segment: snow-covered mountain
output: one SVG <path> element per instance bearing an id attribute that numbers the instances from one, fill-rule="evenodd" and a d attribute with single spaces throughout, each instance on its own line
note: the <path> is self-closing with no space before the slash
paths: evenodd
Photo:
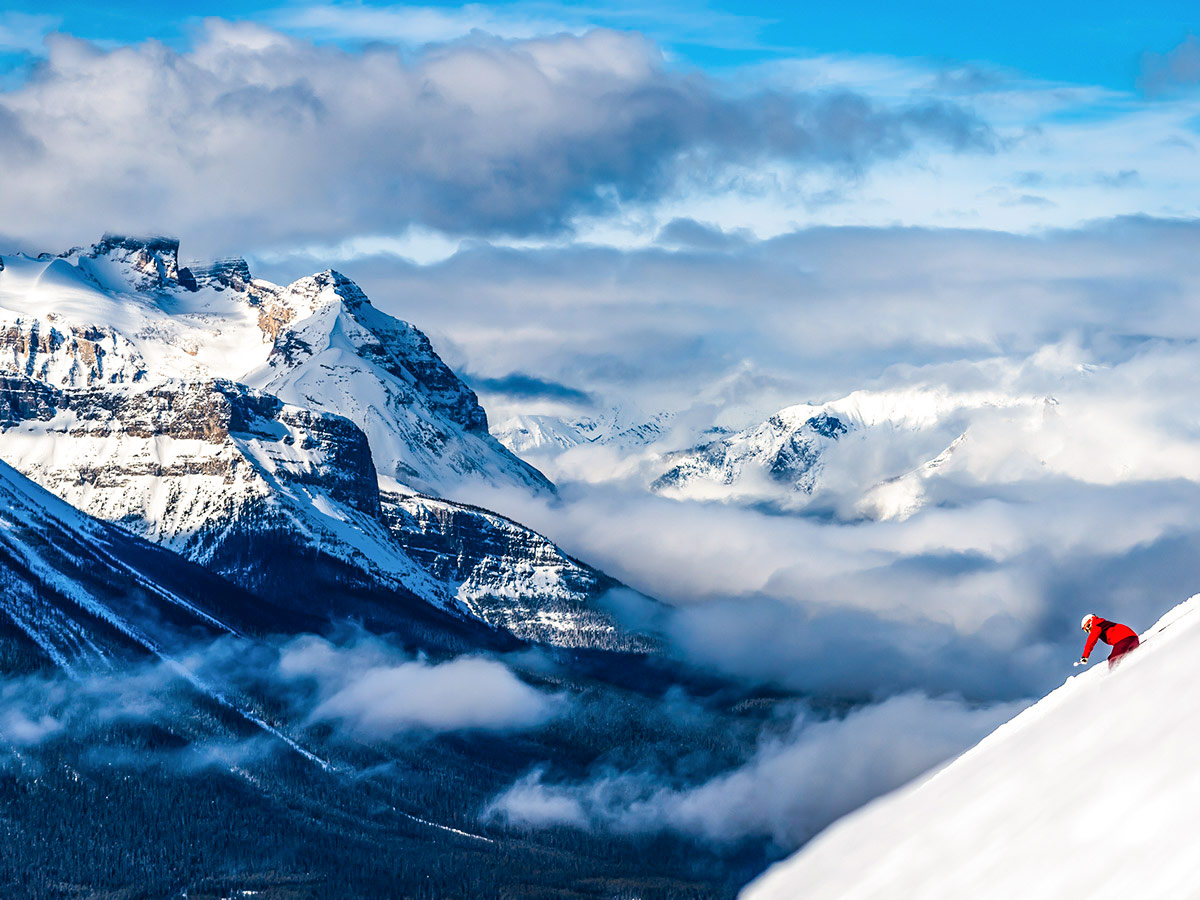
<path id="1" fill-rule="evenodd" d="M 392 532 L 411 557 L 442 582 L 455 587 L 454 598 L 479 619 L 524 639 L 570 647 L 606 647 L 630 650 L 650 650 L 654 642 L 635 634 L 623 635 L 596 603 L 609 591 L 620 586 L 618 582 L 572 558 L 546 538 L 505 517 L 482 509 L 426 496 L 383 493 L 383 510 Z"/>
<path id="2" fill-rule="evenodd" d="M 545 478 L 494 440 L 474 393 L 447 368 L 420 331 L 375 309 L 356 284 L 330 269 L 283 287 L 251 277 L 243 261 L 235 260 L 193 271 L 178 264 L 178 241 L 163 239 L 134 239 L 109 236 L 88 250 L 74 250 L 62 257 L 0 257 L 0 371 L 18 372 L 64 389 L 104 384 L 154 385 L 168 381 L 229 380 L 259 388 L 307 409 L 346 415 L 367 434 L 379 472 L 412 489 L 446 494 L 464 480 L 550 490 Z"/>
<path id="3" fill-rule="evenodd" d="M 668 497 L 753 503 L 766 501 L 789 507 L 828 506 L 843 515 L 894 518 L 908 516 L 925 502 L 925 483 L 961 451 L 973 428 L 1002 420 L 1015 428 L 1042 419 L 1053 408 L 1054 400 L 1043 396 L 976 391 L 958 392 L 936 387 L 916 387 L 884 391 L 859 391 L 825 404 L 802 404 L 783 409 L 761 424 L 663 457 L 667 467 L 651 484 L 652 489 Z"/>
<path id="4" fill-rule="evenodd" d="M 236 633 L 256 611 L 246 596 L 220 579 L 118 529 L 88 517 L 0 462 L 0 666 L 6 674 L 54 666 L 70 674 L 109 669 L 121 659 L 158 652 L 176 640 Z"/>
<path id="5" fill-rule="evenodd" d="M 232 382 L 170 382 L 149 387 L 119 385 L 64 391 L 22 376 L 0 377 L 0 392 L 38 397 L 38 413 L 5 429 L 0 449 L 6 460 L 76 507 L 128 529 L 227 576 L 251 590 L 262 591 L 283 574 L 251 552 L 268 534 L 323 553 L 377 584 L 420 596 L 447 610 L 456 605 L 449 591 L 397 547 L 380 520 L 377 479 L 367 441 L 361 431 L 345 418 L 295 407 Z"/>
<path id="6" fill-rule="evenodd" d="M 509 418 L 492 428 L 492 435 L 512 451 L 519 454 L 558 451 L 585 444 L 593 444 L 628 449 L 642 447 L 655 442 L 668 432 L 673 418 L 671 413 L 661 412 L 649 417 L 643 417 L 615 408 L 593 417 L 581 417 L 569 420 L 549 415 L 522 415 Z"/>
<path id="7" fill-rule="evenodd" d="M 795 490 L 810 494 L 814 491 L 824 454 L 831 445 L 847 433 L 849 427 L 842 419 L 826 410 L 800 406 L 783 410 L 758 426 L 666 457 L 671 466 L 651 486 L 657 491 L 695 494 L 704 492 L 707 486 L 731 487 L 758 474 Z"/>
<path id="8" fill-rule="evenodd" d="M 909 897 L 937 900 L 1014 897 L 1180 898 L 1197 896 L 1197 849 L 1193 799 L 1200 794 L 1200 771 L 1195 758 L 1197 730 L 1192 713 L 1200 699 L 1200 594 L 1170 611 L 1142 636 L 1143 645 L 1111 672 L 1103 662 L 1074 677 L 938 772 L 845 817 L 788 860 L 778 864 L 742 893 L 743 900 L 860 900 Z"/>
<path id="9" fill-rule="evenodd" d="M 327 619 L 351 617 L 394 628 L 432 614 L 428 627 L 442 630 L 448 617 L 555 643 L 628 649 L 639 643 L 595 606 L 612 581 L 574 561 L 544 562 L 557 552 L 548 541 L 501 517 L 449 503 L 457 532 L 473 532 L 473 540 L 445 545 L 454 565 L 410 552 L 406 527 L 422 540 L 428 530 L 417 518 L 399 519 L 381 505 L 380 482 L 395 496 L 452 491 L 471 480 L 541 492 L 554 490 L 546 479 L 488 435 L 486 417 L 473 392 L 444 365 L 420 330 L 377 311 L 353 282 L 330 270 L 282 287 L 251 278 L 242 260 L 180 268 L 175 240 L 110 238 L 60 257 L 0 257 L 0 458 L 83 511 L 172 549 L 268 599 Z"/>

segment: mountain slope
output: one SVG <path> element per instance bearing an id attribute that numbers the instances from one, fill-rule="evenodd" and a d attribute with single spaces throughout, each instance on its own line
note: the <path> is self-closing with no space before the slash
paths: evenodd
<path id="1" fill-rule="evenodd" d="M 540 760 L 588 751 L 577 730 L 550 727 L 530 735 L 453 733 L 383 738 L 306 716 L 305 680 L 281 679 L 273 661 L 305 641 L 273 645 L 267 634 L 305 632 L 314 622 L 282 613 L 171 553 L 83 514 L 0 462 L 0 812 L 6 844 L 0 859 L 0 895 L 7 897 L 260 897 L 535 896 L 559 896 L 566 884 L 575 896 L 612 895 L 643 882 L 662 896 L 723 897 L 732 889 L 726 861 L 713 853 L 697 864 L 692 847 L 676 841 L 671 854 L 647 854 L 635 838 L 513 831 L 477 820 L 485 801 Z M 610 729 L 619 744 L 648 727 L 656 706 L 645 697 L 602 685 L 634 726 Z M 565 670 L 549 690 L 584 690 L 588 683 Z M 396 659 L 377 641 L 370 644 L 375 666 Z M 352 661 L 355 649 L 319 643 Z M 438 671 L 424 661 L 400 664 Z"/>
<path id="2" fill-rule="evenodd" d="M 37 394 L 48 409 L 5 430 L 0 450 L 6 460 L 67 501 L 90 514 L 120 524 L 256 591 L 264 587 L 273 567 L 269 555 L 252 549 L 275 537 L 323 552 L 375 581 L 419 595 L 447 610 L 456 606 L 448 593 L 396 547 L 378 520 L 378 490 L 370 453 L 362 433 L 345 419 L 285 405 L 274 398 L 228 382 L 124 386 L 61 391 L 23 379 L 2 378 L 0 393 Z"/>
<path id="3" fill-rule="evenodd" d="M 1111 673 L 1102 662 L 1067 682 L 939 772 L 843 819 L 790 859 L 777 865 L 742 893 L 743 900 L 919 898 L 1104 897 L 1194 897 L 1198 843 L 1194 826 L 1194 798 L 1200 795 L 1200 773 L 1195 750 L 1200 731 L 1193 714 L 1200 701 L 1200 598 L 1199 594 L 1172 610 L 1142 636 L 1143 646 Z"/>
<path id="4" fill-rule="evenodd" d="M 616 580 L 570 557 L 545 537 L 489 510 L 420 495 L 383 493 L 383 513 L 397 541 L 436 578 L 452 588 L 455 599 L 479 619 L 523 639 L 576 648 L 586 647 L 622 651 L 648 651 L 656 646 L 651 639 L 625 631 L 599 603 L 608 591 L 622 587 Z"/>
<path id="5" fill-rule="evenodd" d="M 441 493 L 472 477 L 494 484 L 515 484 L 544 492 L 553 488 L 541 474 L 511 454 L 489 434 L 486 415 L 475 395 L 435 354 L 427 337 L 411 325 L 376 310 L 357 286 L 339 273 L 329 270 L 297 281 L 262 301 L 279 324 L 267 363 L 238 379 L 291 403 L 348 417 L 366 432 L 380 474 L 416 489 Z"/>
<path id="6" fill-rule="evenodd" d="M 491 438 L 478 398 L 439 358 L 422 332 L 375 309 L 352 281 L 330 270 L 282 287 L 252 278 L 244 261 L 228 260 L 196 268 L 179 267 L 175 240 L 108 237 L 91 248 L 56 257 L 5 257 L 0 285 L 0 457 L 79 509 L 161 544 L 279 605 L 328 620 L 351 619 L 443 643 L 510 641 L 509 634 L 573 646 L 629 648 L 612 619 L 594 607 L 611 580 L 578 564 L 545 566 L 535 558 L 551 543 L 503 517 L 457 508 L 457 529 L 471 529 L 475 538 L 433 551 L 417 519 L 386 521 L 380 502 L 380 481 L 397 495 L 454 489 L 472 480 L 552 493 L 550 482 Z M 404 526 L 424 545 L 420 563 L 408 552 Z"/>
<path id="7" fill-rule="evenodd" d="M 356 284 L 331 269 L 284 286 L 252 278 L 243 260 L 227 261 L 193 271 L 178 264 L 178 241 L 107 236 L 96 245 L 57 257 L 0 257 L 0 371 L 25 375 L 63 389 L 103 385 L 228 380 L 259 388 L 308 409 L 346 415 L 366 433 L 381 473 L 419 490 L 443 493 L 466 480 L 551 491 L 545 478 L 489 436 L 486 416 L 474 393 L 440 359 L 419 329 L 376 310 Z"/>
<path id="8" fill-rule="evenodd" d="M 310 620 L 282 618 L 279 610 L 258 603 L 232 585 L 166 551 L 132 537 L 120 529 L 89 518 L 0 461 L 0 649 L 0 671 L 13 672 L 52 666 L 71 673 L 110 668 L 120 660 L 145 656 L 186 641 L 287 626 L 304 627 Z"/>
<path id="9" fill-rule="evenodd" d="M 615 581 L 565 556 L 550 541 L 499 515 L 439 500 L 392 492 L 385 510 L 365 435 L 345 418 L 291 406 L 231 382 L 117 386 L 62 391 L 25 377 L 0 376 L 0 410 L 14 411 L 0 441 L 0 455 L 70 503 L 177 552 L 282 607 L 331 620 L 354 618 L 381 628 L 409 630 L 421 619 L 425 636 L 462 630 L 457 622 L 473 619 L 499 632 L 555 644 L 627 650 L 642 645 L 596 606 Z"/>
<path id="10" fill-rule="evenodd" d="M 669 430 L 673 416 L 663 411 L 650 417 L 642 417 L 614 408 L 599 415 L 577 418 L 570 421 L 547 415 L 522 415 L 509 418 L 492 428 L 492 435 L 513 452 L 561 451 L 583 444 L 595 444 L 627 450 L 646 446 L 663 437 Z"/>

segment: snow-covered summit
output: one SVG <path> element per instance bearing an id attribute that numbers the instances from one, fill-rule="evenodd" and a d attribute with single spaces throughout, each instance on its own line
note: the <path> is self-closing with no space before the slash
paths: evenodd
<path id="1" fill-rule="evenodd" d="M 743 892 L 741 900 L 867 900 L 902 897 L 943 900 L 1025 897 L 1180 898 L 1197 896 L 1195 798 L 1200 796 L 1200 772 L 1195 751 L 1200 728 L 1193 713 L 1200 705 L 1200 598 L 1198 594 L 1166 614 L 1142 636 L 1143 645 L 1111 672 L 1103 662 L 1074 677 L 935 774 L 878 801 L 838 822 L 791 858 L 775 866 Z"/>
<path id="2" fill-rule="evenodd" d="M 331 269 L 291 284 L 263 301 L 263 310 L 274 324 L 273 348 L 264 363 L 243 376 L 242 381 L 290 402 L 347 416 L 367 433 L 379 472 L 398 482 L 424 492 L 437 492 L 474 477 L 495 484 L 515 484 L 539 490 L 551 489 L 545 477 L 513 455 L 488 434 L 486 415 L 473 391 L 444 364 L 422 332 L 375 309 L 355 283 Z"/>
<path id="3" fill-rule="evenodd" d="M 665 456 L 666 468 L 650 486 L 664 495 L 680 499 L 710 499 L 753 503 L 765 501 L 799 509 L 819 502 L 848 517 L 900 518 L 911 514 L 925 502 L 926 481 L 953 460 L 958 463 L 966 436 L 975 428 L 1034 428 L 1054 406 L 1054 400 L 1042 395 L 996 391 L 956 391 L 936 386 L 916 386 L 889 390 L 862 390 L 823 404 L 800 404 L 780 410 L 762 423 Z"/>
<path id="4" fill-rule="evenodd" d="M 0 257 L 0 372 L 25 375 L 64 389 L 106 384 L 135 384 L 145 388 L 170 382 L 229 380 L 266 390 L 291 403 L 348 417 L 367 433 L 380 473 L 418 491 L 442 493 L 467 480 L 550 491 L 547 479 L 488 435 L 486 415 L 472 390 L 445 365 L 421 331 L 376 309 L 354 281 L 330 269 L 283 286 L 252 278 L 244 261 L 237 259 L 180 267 L 176 239 L 106 236 L 94 246 L 58 255 Z"/>
<path id="5" fill-rule="evenodd" d="M 598 602 L 617 583 L 565 555 L 544 538 L 503 517 L 439 499 L 472 481 L 550 492 L 553 485 L 491 437 L 478 397 L 442 361 L 421 331 L 376 309 L 354 281 L 330 269 L 281 286 L 253 278 L 242 259 L 180 266 L 175 240 L 109 237 L 92 247 L 56 257 L 5 256 L 0 274 L 0 458 L 77 508 L 168 548 L 291 612 L 337 620 L 348 618 L 451 640 L 490 631 L 572 647 L 638 648 L 646 644 L 625 633 Z M 381 502 L 381 482 L 392 497 L 386 512 Z"/>
<path id="6" fill-rule="evenodd" d="M 520 415 L 509 418 L 492 429 L 492 435 L 515 453 L 536 453 L 540 451 L 559 451 L 586 444 L 593 444 L 621 449 L 633 449 L 649 445 L 666 435 L 674 416 L 668 412 L 660 412 L 650 416 L 641 416 L 619 408 L 613 408 L 599 414 L 568 419 L 546 415 Z"/>

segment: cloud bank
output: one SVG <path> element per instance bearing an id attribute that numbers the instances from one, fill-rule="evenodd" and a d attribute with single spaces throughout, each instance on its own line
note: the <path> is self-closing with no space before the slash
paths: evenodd
<path id="1" fill-rule="evenodd" d="M 669 829 L 719 843 L 734 843 L 749 838 L 765 836 L 786 850 L 797 847 L 835 819 L 879 795 L 897 787 L 961 750 L 1019 711 L 1020 703 L 971 710 L 956 702 L 909 694 L 853 712 L 844 718 L 810 722 L 801 714 L 786 735 L 765 738 L 747 764 L 698 784 L 677 786 L 664 773 L 648 771 L 603 772 L 586 781 L 550 781 L 545 768 L 533 770 L 488 804 L 482 815 L 512 824 L 539 827 L 562 825 L 646 834 Z"/>
<path id="2" fill-rule="evenodd" d="M 647 413 L 696 407 L 696 424 L 742 428 L 794 403 L 835 399 L 859 389 L 920 381 L 923 366 L 957 364 L 956 386 L 988 389 L 999 375 L 979 363 L 997 357 L 1030 358 L 1049 345 L 1075 346 L 1078 364 L 1104 365 L 1128 357 L 1139 341 L 1191 339 L 1200 336 L 1200 265 L 1191 249 L 1200 234 L 1196 221 L 1133 217 L 1032 236 L 987 231 L 902 228 L 813 228 L 762 241 L 740 241 L 717 248 L 619 250 L 593 247 L 517 250 L 475 245 L 434 266 L 415 266 L 385 255 L 344 262 L 339 267 L 360 283 L 380 308 L 423 327 L 449 362 L 481 379 L 501 379 L 513 372 L 587 391 L 599 405 L 638 406 Z M 494 422 L 518 412 L 550 410 L 483 393 Z M 296 262 L 262 267 L 265 275 L 285 280 L 305 273 Z"/>
<path id="3" fill-rule="evenodd" d="M 1200 233 L 1195 222 L 1133 218 L 1036 236 L 916 229 L 817 229 L 709 250 L 471 250 L 424 269 L 365 260 L 363 280 L 384 307 L 413 319 L 432 318 L 449 338 L 443 345 L 480 371 L 509 371 L 517 360 L 538 378 L 591 387 L 598 406 L 676 411 L 675 430 L 645 453 L 590 445 L 530 458 L 560 484 L 562 503 L 550 506 L 507 495 L 469 497 L 550 535 L 572 554 L 679 609 L 671 615 L 623 608 L 636 624 L 656 627 L 685 659 L 746 678 L 849 699 L 883 699 L 901 692 L 958 693 L 980 703 L 1034 696 L 1058 685 L 1079 652 L 1078 619 L 1093 610 L 1142 628 L 1196 589 L 1200 540 L 1200 434 L 1191 413 L 1200 370 L 1200 269 L 1191 248 Z M 860 389 L 899 415 L 829 453 L 822 476 L 827 494 L 759 507 L 735 502 L 681 502 L 647 495 L 645 485 L 662 470 L 661 451 L 687 446 L 713 423 L 743 428 L 792 403 L 835 400 Z M 967 439 L 939 466 L 909 478 L 964 433 Z M 448 319 L 482 296 L 475 319 L 457 326 Z M 524 411 L 509 399 L 503 413 Z"/>
<path id="4" fill-rule="evenodd" d="M 679 73 L 666 66 L 658 49 L 639 36 L 602 30 L 509 42 L 484 37 L 426 49 L 409 62 L 396 48 L 374 43 L 357 52 L 321 46 L 255 25 L 208 20 L 195 46 L 182 53 L 155 42 L 107 50 L 60 33 L 47 37 L 47 57 L 21 86 L 0 95 L 0 164 L 8 176 L 0 213 L 10 234 L 47 246 L 91 240 L 104 230 L 159 230 L 188 235 L 193 251 L 239 251 L 283 242 L 398 231 L 417 224 L 460 234 L 540 234 L 561 231 L 573 215 L 661 195 L 685 172 L 694 180 L 727 168 L 777 160 L 854 172 L 929 140 L 958 152 L 991 149 L 990 128 L 964 108 L 933 98 L 887 107 L 852 92 L 730 92 L 699 73 Z"/>
<path id="5" fill-rule="evenodd" d="M 307 714 L 308 722 L 335 722 L 353 736 L 370 739 L 392 738 L 410 731 L 438 732 L 464 730 L 517 730 L 541 725 L 561 711 L 561 701 L 523 683 L 502 663 L 481 657 L 460 657 L 437 664 L 401 658 L 380 642 L 365 639 L 347 647 L 339 647 L 322 638 L 312 636 L 296 639 L 283 649 L 276 668 L 283 681 L 312 680 L 316 687 L 315 703 Z"/>

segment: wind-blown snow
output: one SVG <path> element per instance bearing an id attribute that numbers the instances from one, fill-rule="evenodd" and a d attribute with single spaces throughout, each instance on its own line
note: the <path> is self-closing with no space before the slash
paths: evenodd
<path id="1" fill-rule="evenodd" d="M 976 898 L 1180 898 L 1197 896 L 1196 797 L 1200 796 L 1200 769 L 1195 756 L 1200 727 L 1193 712 L 1200 707 L 1200 598 L 1199 594 L 1172 610 L 1142 636 L 1143 645 L 1112 672 L 1100 661 L 1003 726 L 944 769 L 843 819 L 790 859 L 777 865 L 743 892 L 741 900 L 834 900 Z"/>

